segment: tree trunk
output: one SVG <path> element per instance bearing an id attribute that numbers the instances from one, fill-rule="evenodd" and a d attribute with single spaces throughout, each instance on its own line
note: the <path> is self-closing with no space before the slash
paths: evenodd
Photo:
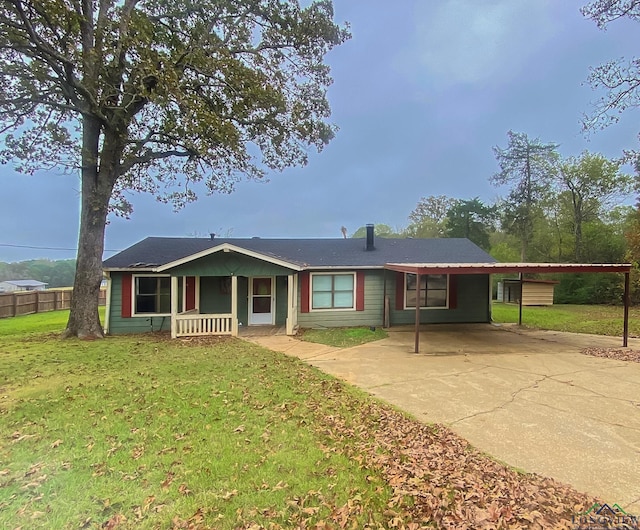
<path id="1" fill-rule="evenodd" d="M 105 174 L 113 164 L 104 164 L 104 151 L 102 168 L 98 170 L 98 142 L 100 131 L 100 125 L 90 118 L 85 118 L 83 125 L 83 144 L 81 178 L 82 182 L 80 223 L 76 269 L 70 315 L 63 337 L 76 336 L 80 338 L 102 338 L 104 334 L 98 312 L 100 286 L 102 279 L 102 264 L 105 230 L 110 198 L 115 180 L 111 175 Z"/>

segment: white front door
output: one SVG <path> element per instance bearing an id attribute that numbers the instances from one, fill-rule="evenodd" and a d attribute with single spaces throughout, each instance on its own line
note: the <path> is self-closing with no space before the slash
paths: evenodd
<path id="1" fill-rule="evenodd" d="M 273 310 L 273 278 L 269 277 L 255 277 L 250 279 L 249 306 L 249 325 L 272 325 L 274 313 Z"/>

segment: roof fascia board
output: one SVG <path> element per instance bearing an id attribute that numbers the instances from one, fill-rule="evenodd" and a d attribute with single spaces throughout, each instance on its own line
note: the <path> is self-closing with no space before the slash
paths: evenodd
<path id="1" fill-rule="evenodd" d="M 227 243 L 222 244 L 165 264 L 153 269 L 154 272 L 162 272 L 167 270 L 215 253 L 227 251 L 235 252 L 280 266 L 298 271 L 304 269 L 299 265 L 276 258 Z"/>
<path id="2" fill-rule="evenodd" d="M 427 263 L 404 264 L 397 263 L 387 263 L 385 268 L 399 272 L 418 274 L 458 273 L 463 274 L 488 274 L 514 272 L 523 273 L 566 273 L 589 272 L 630 272 L 632 266 L 628 264 L 583 264 L 561 263 L 458 263 L 447 264 Z"/>
<path id="3" fill-rule="evenodd" d="M 157 268 L 141 267 L 109 267 L 107 268 L 103 268 L 103 272 L 155 272 Z"/>
<path id="4" fill-rule="evenodd" d="M 312 266 L 306 266 L 301 268 L 301 270 L 309 271 L 328 270 L 373 270 L 371 269 L 381 270 L 385 268 L 385 265 L 370 265 L 372 266 L 360 265 L 356 266 L 352 265 L 335 265 L 327 266 L 316 265 Z"/>

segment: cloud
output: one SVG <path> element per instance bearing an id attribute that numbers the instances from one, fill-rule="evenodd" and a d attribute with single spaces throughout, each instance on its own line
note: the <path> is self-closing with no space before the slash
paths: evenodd
<path id="1" fill-rule="evenodd" d="M 528 0 L 450 0 L 446 2 L 422 2 L 417 4 L 415 22 L 416 61 L 437 84 L 484 83 L 507 76 L 511 77 L 526 67 L 529 60 L 559 28 L 552 13 L 553 9 L 549 0 L 532 2 Z"/>

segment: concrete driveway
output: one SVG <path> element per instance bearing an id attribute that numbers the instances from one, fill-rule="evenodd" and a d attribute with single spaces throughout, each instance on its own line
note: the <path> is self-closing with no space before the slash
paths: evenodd
<path id="1" fill-rule="evenodd" d="M 579 352 L 587 346 L 619 347 L 622 339 L 554 332 L 524 331 L 509 325 L 428 326 L 420 335 L 421 354 L 413 354 L 414 335 L 411 330 L 391 331 L 387 339 L 348 349 L 338 349 L 299 341 L 290 337 L 269 336 L 250 339 L 268 348 L 296 356 L 328 373 L 345 380 L 425 421 L 445 424 L 469 441 L 477 448 L 514 467 L 558 479 L 611 504 L 617 503 L 630 513 L 640 514 L 640 364 L 585 356 Z M 632 339 L 629 346 L 640 350 L 640 341 Z"/>

